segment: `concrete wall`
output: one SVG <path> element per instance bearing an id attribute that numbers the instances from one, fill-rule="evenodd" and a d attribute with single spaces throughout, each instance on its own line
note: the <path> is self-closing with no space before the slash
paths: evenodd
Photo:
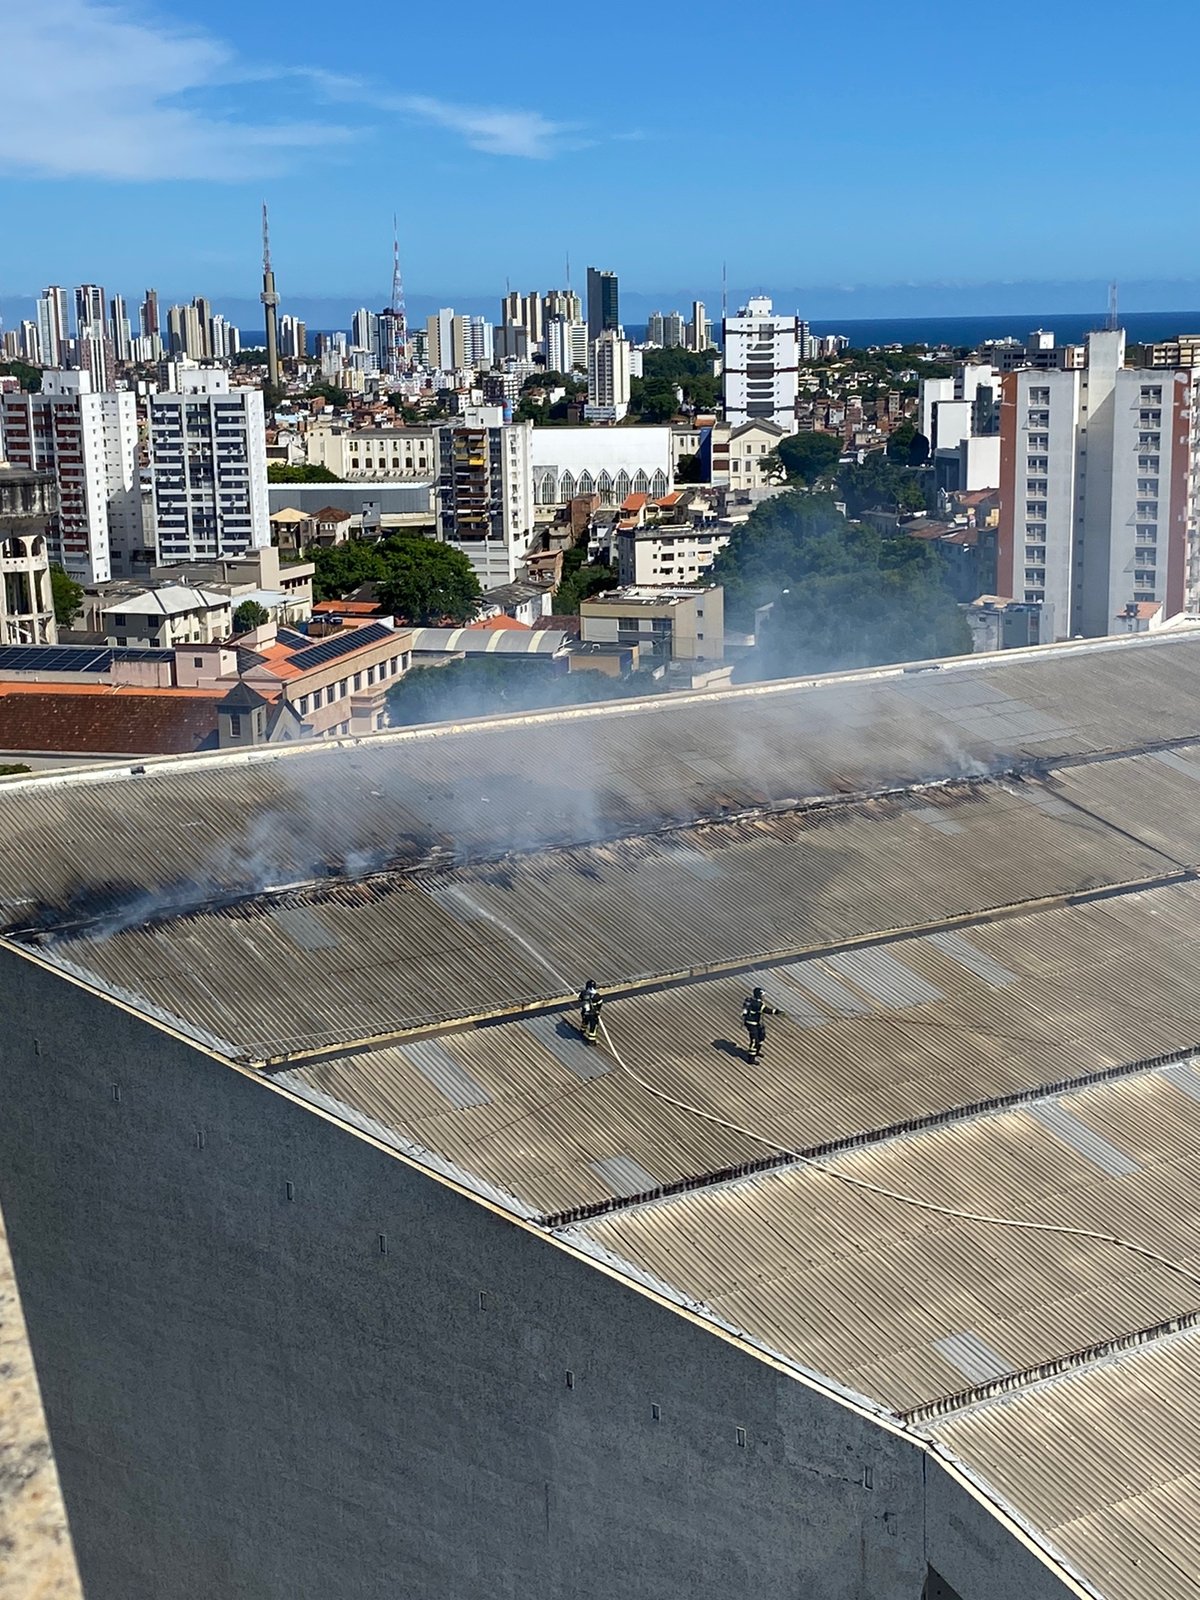
<path id="1" fill-rule="evenodd" d="M 918 1600 L 925 1577 L 924 1457 L 915 1447 L 467 1196 L 10 949 L 0 949 L 0 995 L 7 1024 L 0 1047 L 0 1187 L 87 1600 L 280 1600 L 417 1596 L 424 1600 L 652 1600 L 819 1596 L 824 1600 Z M 1056 1592 L 1029 1584 L 1023 1600 Z"/>

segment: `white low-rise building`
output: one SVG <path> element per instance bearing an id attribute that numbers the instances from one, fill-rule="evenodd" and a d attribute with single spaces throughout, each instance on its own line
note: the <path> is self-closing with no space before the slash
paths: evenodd
<path id="1" fill-rule="evenodd" d="M 631 492 L 645 494 L 655 500 L 665 496 L 672 488 L 672 431 L 669 425 L 613 428 L 534 428 L 532 448 L 534 495 L 538 506 L 560 506 L 580 495 L 598 495 L 602 505 L 619 506 Z"/>
<path id="2" fill-rule="evenodd" d="M 111 645 L 152 648 L 167 648 L 186 643 L 211 643 L 227 637 L 231 633 L 234 601 L 229 594 L 187 585 L 168 585 L 122 597 L 102 611 L 106 641 Z"/>
<path id="3" fill-rule="evenodd" d="M 708 572 L 716 556 L 730 542 L 731 526 L 714 522 L 696 526 L 689 524 L 649 524 L 639 527 L 619 528 L 616 541 L 619 581 L 624 586 L 648 587 L 694 583 Z"/>

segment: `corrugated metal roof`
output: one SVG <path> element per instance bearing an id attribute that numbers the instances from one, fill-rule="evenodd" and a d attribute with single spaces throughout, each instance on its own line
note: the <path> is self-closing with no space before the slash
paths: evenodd
<path id="1" fill-rule="evenodd" d="M 1026 804 L 1025 791 L 1041 785 L 962 785 L 935 793 L 934 803 L 958 824 L 953 837 L 925 828 L 904 798 L 785 813 L 434 874 L 398 875 L 368 886 L 340 884 L 289 899 L 182 916 L 147 930 L 140 896 L 128 931 L 64 942 L 62 955 L 192 1021 L 243 1043 L 248 1051 L 270 1057 L 429 1024 L 445 1018 L 570 995 L 589 973 L 605 986 L 802 953 L 892 930 L 923 928 L 952 918 L 1176 873 L 1182 861 L 1200 861 L 1200 824 L 1186 804 L 1190 780 L 1156 763 L 1165 814 L 1168 790 L 1175 784 L 1174 823 L 1164 814 L 1154 849 L 1131 836 L 1143 764 L 1132 758 L 1070 773 L 1073 801 L 1062 821 Z M 808 998 L 849 1016 L 934 995 L 925 980 L 898 967 L 886 949 L 848 951 L 792 976 Z M 1088 804 L 1092 771 L 1103 775 L 1105 803 Z M 1121 817 L 1121 828 L 1106 824 L 1105 807 Z"/>
<path id="2" fill-rule="evenodd" d="M 0 906 L 42 902 L 67 921 L 81 900 L 117 899 L 132 885 L 154 890 L 194 884 L 197 895 L 318 876 L 362 863 L 419 862 L 441 848 L 464 860 L 530 847 L 579 843 L 811 796 L 865 791 L 1008 765 L 1196 737 L 1200 684 L 1200 637 L 1151 635 L 1110 644 L 1058 648 L 1012 660 L 965 661 L 921 674 L 888 671 L 808 684 L 771 684 L 550 712 L 459 727 L 431 727 L 149 765 L 143 775 L 88 774 L 5 785 L 0 792 Z M 722 767 L 715 777 L 707 760 L 716 754 Z M 944 836 L 917 822 L 940 845 Z"/>
<path id="3" fill-rule="evenodd" d="M 926 1429 L 944 1451 L 968 1466 L 973 1477 L 1039 1534 L 1108 1600 L 1196 1600 L 1200 1591 L 1200 1333 L 1189 1330 L 1122 1354 L 1119 1360 L 1091 1365 L 991 1404 L 936 1421 Z"/>
<path id="4" fill-rule="evenodd" d="M 966 1374 L 974 1383 L 1030 1367 L 1196 1310 L 1198 1284 L 1103 1242 L 962 1221 L 841 1183 L 816 1167 L 790 1167 L 615 1211 L 580 1228 L 576 1236 L 664 1282 L 778 1352 L 903 1412 L 964 1389 L 961 1338 L 965 1330 L 994 1356 L 997 1370 Z M 823 1159 L 830 1170 L 950 1208 L 1089 1229 L 1138 1241 L 1200 1274 L 1200 1245 L 1192 1222 L 1200 1203 L 1200 1114 L 1166 1076 L 1153 1071 L 1081 1090 L 1064 1100 L 1074 1115 L 1132 1157 L 1122 1172 L 1104 1170 L 1048 1130 L 1032 1105 L 951 1123 Z"/>
<path id="5" fill-rule="evenodd" d="M 610 1001 L 603 1013 L 618 1050 L 665 1092 L 798 1150 L 824 1147 L 1187 1049 L 1200 1039 L 1200 945 L 1185 935 L 1200 919 L 1200 886 L 1191 885 L 1026 915 L 959 934 L 962 943 L 1013 976 L 1000 988 L 923 935 L 889 945 L 891 959 L 944 997 L 900 1007 L 874 998 L 848 976 L 826 991 L 820 979 L 834 980 L 822 959 Z M 280 1080 L 302 1090 L 308 1084 L 368 1114 L 546 1214 L 603 1204 L 612 1198 L 593 1170 L 595 1160 L 623 1155 L 668 1186 L 772 1159 L 770 1145 L 670 1109 L 620 1072 L 607 1049 L 583 1045 L 570 1012 L 443 1034 L 438 1043 L 487 1095 L 487 1103 L 455 1114 L 415 1079 L 402 1050 L 363 1051 L 285 1072 Z M 739 1009 L 749 986 L 762 978 L 774 1002 L 800 1009 L 800 1024 L 768 1018 L 768 1050 L 753 1068 L 746 1063 Z M 1043 1128 L 1043 1139 L 1080 1163 L 1086 1160 Z M 1119 1136 L 1107 1140 L 1132 1159 Z"/>

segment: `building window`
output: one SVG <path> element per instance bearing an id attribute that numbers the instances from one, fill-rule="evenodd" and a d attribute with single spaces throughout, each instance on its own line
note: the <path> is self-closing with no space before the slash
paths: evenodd
<path id="1" fill-rule="evenodd" d="M 234 738 L 240 736 L 242 730 L 241 725 L 241 716 L 236 713 L 232 713 L 230 718 L 231 734 Z"/>
<path id="2" fill-rule="evenodd" d="M 198 669 L 203 667 L 204 663 L 203 658 L 199 657 L 193 657 L 193 666 Z"/>

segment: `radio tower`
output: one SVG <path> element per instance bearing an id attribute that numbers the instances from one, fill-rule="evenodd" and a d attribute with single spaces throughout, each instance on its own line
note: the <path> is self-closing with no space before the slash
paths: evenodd
<path id="1" fill-rule="evenodd" d="M 388 376 L 400 376 L 407 368 L 408 336 L 406 312 L 400 262 L 397 219 L 394 213 L 393 222 L 393 268 L 391 294 L 389 310 L 389 336 L 386 347 Z"/>
<path id="2" fill-rule="evenodd" d="M 277 309 L 280 297 L 276 291 L 270 256 L 268 214 L 267 206 L 264 201 L 262 209 L 263 247 L 263 289 L 260 299 L 264 307 L 268 373 L 268 382 L 274 388 L 280 388 L 280 369 L 279 365 Z"/>

